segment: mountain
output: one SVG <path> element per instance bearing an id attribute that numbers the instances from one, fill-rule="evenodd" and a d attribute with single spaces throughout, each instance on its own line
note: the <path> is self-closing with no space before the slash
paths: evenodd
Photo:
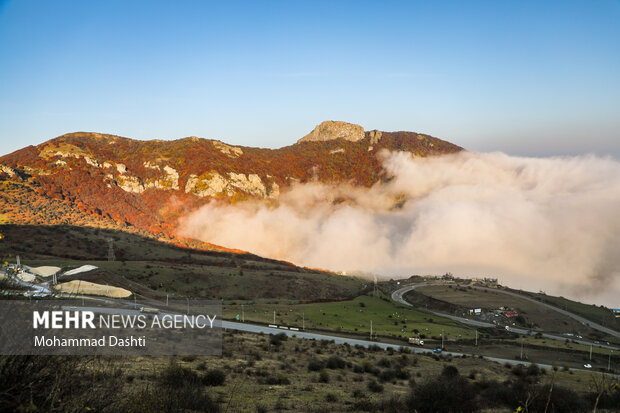
<path id="1" fill-rule="evenodd" d="M 382 150 L 409 152 L 416 156 L 433 156 L 461 151 L 460 147 L 437 138 L 413 132 L 398 132 L 366 131 L 360 126 L 343 122 L 325 121 L 292 146 L 274 149 L 233 146 L 220 141 L 191 137 L 170 141 L 157 140 L 141 141 L 105 134 L 82 132 L 65 134 L 36 146 L 29 146 L 0 158 L 0 223 L 45 224 L 51 225 L 72 224 L 135 232 L 173 240 L 179 217 L 212 200 L 234 203 L 254 198 L 276 203 L 280 194 L 293 184 L 316 180 L 328 183 L 344 182 L 367 187 L 386 178 L 377 155 Z"/>

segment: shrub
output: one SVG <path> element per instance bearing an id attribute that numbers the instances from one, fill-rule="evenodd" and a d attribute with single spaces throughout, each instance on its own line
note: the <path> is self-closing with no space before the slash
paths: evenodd
<path id="1" fill-rule="evenodd" d="M 168 366 L 163 369 L 159 374 L 158 381 L 160 385 L 175 388 L 180 388 L 197 384 L 201 382 L 199 375 L 194 371 L 188 368 L 179 365 L 175 362 L 171 361 Z"/>
<path id="2" fill-rule="evenodd" d="M 207 386 L 219 386 L 224 384 L 226 376 L 224 372 L 218 369 L 213 369 L 205 373 L 202 380 L 203 384 Z"/>
<path id="3" fill-rule="evenodd" d="M 542 374 L 541 371 L 541 369 L 535 364 L 531 364 L 527 369 L 527 370 L 526 374 L 529 376 L 538 376 Z"/>
<path id="4" fill-rule="evenodd" d="M 415 410 L 425 412 L 448 412 L 452 411 L 457 412 L 469 412 L 478 410 L 474 399 L 476 394 L 475 388 L 471 385 L 463 378 L 459 376 L 449 378 L 442 376 L 415 387 L 406 402 L 407 408 L 411 411 Z"/>
<path id="5" fill-rule="evenodd" d="M 443 369 L 441 375 L 442 376 L 448 378 L 454 378 L 458 376 L 459 376 L 459 372 L 457 368 L 454 366 L 450 365 L 446 365 Z"/>
<path id="6" fill-rule="evenodd" d="M 277 346 L 279 346 L 283 343 L 282 342 L 287 340 L 288 338 L 285 333 L 280 333 L 276 335 L 272 335 L 270 338 L 270 344 Z"/>
<path id="7" fill-rule="evenodd" d="M 386 369 L 381 372 L 378 377 L 381 382 L 386 382 L 391 381 L 396 378 L 395 377 L 395 371 L 391 369 Z"/>
<path id="8" fill-rule="evenodd" d="M 341 358 L 337 356 L 333 356 L 329 357 L 326 363 L 326 367 L 330 369 L 342 369 L 346 367 L 346 361 Z"/>
<path id="9" fill-rule="evenodd" d="M 361 398 L 365 396 L 365 393 L 360 389 L 355 389 L 352 394 L 354 398 Z"/>
<path id="10" fill-rule="evenodd" d="M 192 386 L 188 386 L 177 389 L 173 389 L 168 387 L 147 389 L 137 393 L 136 395 L 130 396 L 123 403 L 118 411 L 124 411 L 130 413 L 135 413 L 147 411 L 158 412 L 190 411 L 211 412 L 220 412 L 219 407 L 208 395 L 203 392 L 201 388 Z"/>
<path id="11" fill-rule="evenodd" d="M 268 385 L 286 385 L 290 384 L 290 382 L 289 378 L 282 374 L 278 374 L 276 375 L 272 375 L 268 376 L 264 379 L 264 383 Z"/>
<path id="12" fill-rule="evenodd" d="M 372 381 L 369 381 L 367 386 L 369 391 L 376 393 L 379 393 L 383 391 L 384 389 L 384 387 L 375 380 L 370 380 Z"/>
<path id="13" fill-rule="evenodd" d="M 330 377 L 329 378 L 329 373 L 324 369 L 320 371 L 319 376 L 319 382 L 324 383 L 329 383 Z"/>
<path id="14" fill-rule="evenodd" d="M 317 359 L 312 359 L 308 364 L 308 370 L 311 371 L 319 371 L 323 369 L 325 367 L 324 366 L 323 362 Z"/>

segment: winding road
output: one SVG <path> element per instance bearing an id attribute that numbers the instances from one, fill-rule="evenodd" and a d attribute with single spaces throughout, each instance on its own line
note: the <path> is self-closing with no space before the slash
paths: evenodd
<path id="1" fill-rule="evenodd" d="M 592 322 L 569 312 L 524 296 L 515 293 L 498 290 L 492 290 L 528 300 L 550 309 L 561 313 L 587 325 L 592 328 L 613 336 L 620 338 L 620 333 Z M 433 314 L 466 324 L 478 327 L 495 328 L 496 324 L 466 318 L 429 310 Z M 419 287 L 430 285 L 440 285 L 436 283 L 431 284 L 421 284 L 405 286 L 393 292 L 391 296 L 392 300 L 404 305 L 412 307 L 412 305 L 403 298 L 405 294 Z M 600 344 L 585 340 L 572 338 L 569 339 L 579 344 L 590 345 L 612 350 L 617 350 L 620 348 L 610 345 Z M 567 337 L 540 332 L 535 332 L 543 335 L 541 336 L 551 339 L 565 341 Z M 520 334 L 531 334 L 531 330 L 528 330 L 509 326 L 508 331 Z M 479 290 L 484 288 L 477 287 Z"/>

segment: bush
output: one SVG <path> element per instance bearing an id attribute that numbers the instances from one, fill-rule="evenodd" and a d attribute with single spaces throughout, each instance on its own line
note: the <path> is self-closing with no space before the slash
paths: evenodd
<path id="1" fill-rule="evenodd" d="M 329 357 L 326 363 L 326 367 L 330 369 L 342 369 L 346 367 L 346 361 L 341 358 L 337 356 L 333 356 Z"/>
<path id="2" fill-rule="evenodd" d="M 124 411 L 130 413 L 135 413 L 148 411 L 153 412 L 200 411 L 198 412 L 219 412 L 220 410 L 217 404 L 206 394 L 198 387 L 188 386 L 177 389 L 173 389 L 169 387 L 147 389 L 137 393 L 124 401 L 118 411 Z"/>
<path id="3" fill-rule="evenodd" d="M 268 376 L 264 379 L 264 383 L 268 385 L 286 385 L 290 384 L 290 382 L 289 378 L 282 374 L 278 374 L 276 375 L 272 375 Z"/>
<path id="4" fill-rule="evenodd" d="M 459 376 L 459 372 L 457 368 L 454 366 L 450 365 L 446 365 L 443 369 L 441 375 L 442 376 L 448 378 L 454 378 L 458 376 Z"/>
<path id="5" fill-rule="evenodd" d="M 526 374 L 529 376 L 538 376 L 542 374 L 541 371 L 541 369 L 535 364 L 531 364 L 527 369 L 527 370 Z"/>
<path id="6" fill-rule="evenodd" d="M 370 380 L 372 381 L 369 381 L 367 386 L 369 391 L 376 393 L 379 393 L 383 391 L 384 389 L 384 387 L 375 380 Z"/>
<path id="7" fill-rule="evenodd" d="M 319 376 L 319 382 L 324 383 L 329 383 L 330 377 L 329 378 L 329 373 L 325 370 L 324 369 L 320 371 Z"/>
<path id="8" fill-rule="evenodd" d="M 394 380 L 396 376 L 394 370 L 390 369 L 386 369 L 381 372 L 378 377 L 381 382 L 386 382 Z"/>
<path id="9" fill-rule="evenodd" d="M 407 408 L 411 411 L 415 410 L 423 412 L 469 412 L 477 410 L 477 405 L 474 399 L 476 394 L 475 388 L 459 375 L 451 378 L 441 376 L 415 387 L 406 402 Z"/>
<path id="10" fill-rule="evenodd" d="M 282 342 L 287 340 L 288 338 L 288 336 L 287 335 L 283 333 L 280 333 L 276 335 L 272 335 L 270 338 L 270 344 L 277 346 L 279 346 L 283 343 Z"/>
<path id="11" fill-rule="evenodd" d="M 337 401 L 338 399 L 336 395 L 332 393 L 328 393 L 325 398 L 326 401 L 332 403 Z"/>
<path id="12" fill-rule="evenodd" d="M 207 386 L 219 386 L 224 384 L 226 376 L 224 372 L 218 369 L 214 369 L 206 372 L 202 380 L 203 384 Z"/>
<path id="13" fill-rule="evenodd" d="M 317 359 L 312 359 L 308 364 L 308 370 L 311 371 L 319 371 L 323 369 L 325 367 L 324 366 L 323 362 Z"/>
<path id="14" fill-rule="evenodd" d="M 75 411 L 82 410 L 85 404 L 94 410 L 100 411 L 109 405 L 111 400 L 126 384 L 122 377 L 114 373 L 98 369 L 94 371 L 89 368 L 83 369 L 84 362 L 89 359 L 80 357 L 42 356 L 0 356 L 0 411 L 4 412 L 25 411 Z M 62 401 L 60 407 L 58 400 Z"/>
<path id="15" fill-rule="evenodd" d="M 357 399 L 365 396 L 365 392 L 360 389 L 355 389 L 352 394 L 353 397 Z"/>
<path id="16" fill-rule="evenodd" d="M 158 379 L 159 384 L 166 387 L 179 388 L 194 385 L 201 382 L 199 375 L 194 371 L 188 368 L 179 365 L 175 362 L 171 361 L 168 366 L 163 369 L 160 373 Z"/>

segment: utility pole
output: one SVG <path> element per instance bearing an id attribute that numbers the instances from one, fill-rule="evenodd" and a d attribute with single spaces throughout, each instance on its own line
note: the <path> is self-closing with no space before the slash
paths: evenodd
<path id="1" fill-rule="evenodd" d="M 613 352 L 613 350 L 610 350 L 608 361 L 608 371 L 611 371 L 611 356 Z"/>
<path id="2" fill-rule="evenodd" d="M 520 359 L 523 360 L 523 337 L 521 340 L 521 346 Z"/>
<path id="3" fill-rule="evenodd" d="M 592 344 L 590 346 L 589 359 L 591 362 L 592 358 Z"/>
<path id="4" fill-rule="evenodd" d="M 242 303 L 242 322 L 244 322 L 244 306 Z"/>
<path id="5" fill-rule="evenodd" d="M 167 294 L 166 297 L 166 305 L 168 308 L 169 304 L 169 294 Z"/>
<path id="6" fill-rule="evenodd" d="M 275 326 L 276 322 L 276 313 L 274 309 L 273 314 L 273 323 Z"/>
<path id="7" fill-rule="evenodd" d="M 187 314 L 189 314 L 190 308 L 189 296 L 187 299 Z"/>
<path id="8" fill-rule="evenodd" d="M 444 347 L 444 331 L 442 328 L 441 339 L 442 337 L 442 343 L 441 348 L 443 351 Z"/>
<path id="9" fill-rule="evenodd" d="M 305 330 L 305 312 L 302 312 L 302 330 Z"/>
<path id="10" fill-rule="evenodd" d="M 370 320 L 370 340 L 372 340 L 372 320 Z"/>
<path id="11" fill-rule="evenodd" d="M 478 333 L 476 329 L 475 331 L 476 334 L 475 339 L 475 346 L 479 345 L 477 344 L 478 340 Z"/>
<path id="12" fill-rule="evenodd" d="M 377 287 L 377 279 L 376 275 L 373 275 L 374 280 L 374 284 L 373 297 L 376 297 Z"/>
<path id="13" fill-rule="evenodd" d="M 115 257 L 113 245 L 114 239 L 112 238 L 107 238 L 106 240 L 108 243 L 108 261 L 115 261 Z"/>

